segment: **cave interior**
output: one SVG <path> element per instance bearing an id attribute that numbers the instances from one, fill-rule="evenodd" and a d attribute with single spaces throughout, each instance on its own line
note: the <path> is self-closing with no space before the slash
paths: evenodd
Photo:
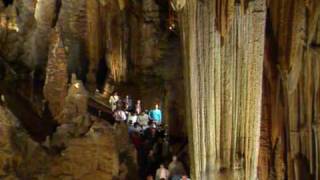
<path id="1" fill-rule="evenodd" d="M 108 105 L 110 96 L 117 92 L 121 98 L 130 96 L 134 102 L 141 100 L 143 110 L 152 110 L 157 103 L 163 114 L 163 125 L 171 154 L 162 160 L 166 167 L 176 154 L 186 169 L 185 174 L 194 180 L 236 179 L 251 180 L 320 180 L 320 91 L 320 0 L 2 0 L 0 7 L 0 179 L 9 180 L 31 179 L 48 180 L 59 179 L 63 180 L 74 179 L 84 180 L 99 179 L 146 179 L 148 174 L 143 169 L 148 161 L 144 162 L 140 151 L 129 133 L 130 125 L 123 123 L 118 124 L 114 122 L 112 111 Z M 165 147 L 165 141 L 160 139 L 161 147 Z"/>

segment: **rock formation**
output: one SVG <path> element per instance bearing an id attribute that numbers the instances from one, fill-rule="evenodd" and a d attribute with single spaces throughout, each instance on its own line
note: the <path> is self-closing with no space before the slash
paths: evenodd
<path id="1" fill-rule="evenodd" d="M 183 33 L 182 37 L 186 48 L 184 56 L 188 60 L 187 69 L 187 87 L 189 83 L 188 98 L 191 118 L 189 126 L 189 132 L 193 131 L 191 139 L 194 143 L 192 154 L 202 154 L 210 158 L 201 158 L 193 157 L 194 167 L 194 175 L 196 179 L 206 177 L 206 173 L 210 173 L 210 168 L 218 166 L 222 174 L 227 174 L 235 158 L 233 154 L 243 156 L 245 165 L 244 179 L 254 178 L 256 173 L 258 132 L 260 117 L 259 109 L 261 88 L 261 79 L 249 79 L 243 82 L 239 79 L 235 82 L 240 82 L 236 93 L 231 89 L 238 86 L 232 79 L 234 71 L 232 67 L 242 70 L 234 77 L 241 78 L 246 77 L 241 74 L 247 58 L 260 58 L 256 63 L 250 61 L 248 75 L 254 74 L 254 78 L 261 76 L 261 69 L 251 69 L 255 67 L 260 68 L 264 51 L 264 80 L 263 91 L 260 147 L 259 162 L 259 179 L 318 179 L 319 166 L 318 149 L 317 113 L 318 95 L 318 55 L 317 50 L 318 38 L 319 4 L 314 1 L 267 1 L 268 13 L 263 6 L 262 1 L 244 2 L 237 4 L 229 3 L 229 1 L 199 2 L 188 1 L 180 14 Z M 240 113 L 246 112 L 252 117 L 256 114 L 253 122 L 245 116 L 237 116 L 237 108 Z M 246 95 L 240 95 L 240 103 L 237 103 L 237 94 L 248 88 L 250 92 Z M 241 47 L 248 49 L 253 48 L 258 54 L 243 52 Z M 265 48 L 263 48 L 264 38 L 264 26 L 266 26 Z M 246 17 L 250 17 L 251 11 L 253 16 L 252 20 L 243 21 Z M 243 140 L 247 135 L 255 137 L 255 139 Z M 230 45 L 234 46 L 236 51 L 229 49 L 223 50 Z M 237 22 L 241 23 L 240 29 L 235 31 Z M 252 83 L 258 89 L 252 88 L 245 83 Z M 241 133 L 241 127 L 246 127 L 246 133 Z M 254 3 L 258 5 L 256 10 L 251 8 Z M 231 128 L 245 122 L 244 126 Z M 217 133 L 213 127 L 221 127 Z M 240 136 L 241 140 L 233 140 L 236 136 Z M 231 64 L 241 61 L 239 65 L 234 66 Z M 239 150 L 235 149 L 238 143 L 241 145 Z M 251 46 L 250 43 L 261 44 L 257 46 Z M 244 104 L 250 111 L 242 109 Z M 208 151 L 209 145 L 213 145 L 213 149 Z M 250 100 L 256 92 L 258 96 Z M 251 128 L 256 131 L 250 135 Z M 253 161 L 251 169 L 247 169 Z M 209 87 L 211 80 L 214 85 Z M 247 46 L 241 44 L 250 42 Z M 211 112 L 215 116 L 210 118 Z M 210 163 L 211 156 L 215 156 Z M 236 119 L 235 123 L 229 120 Z M 212 90 L 214 94 L 210 99 Z M 204 19 L 210 20 L 204 23 Z M 215 125 L 210 127 L 211 122 Z M 250 104 L 255 106 L 250 108 Z M 241 146 L 245 146 L 244 151 Z M 255 148 L 250 150 L 250 146 Z M 205 99 L 200 98 L 204 95 Z M 219 143 L 222 139 L 223 143 Z"/>
<path id="2" fill-rule="evenodd" d="M 31 178 L 31 176 L 36 177 L 44 171 L 46 167 L 44 163 L 48 162 L 45 151 L 41 148 L 39 144 L 31 139 L 28 135 L 24 128 L 20 126 L 20 124 L 16 118 L 11 111 L 6 108 L 1 106 L 0 109 L 0 123 L 1 135 L 0 150 L 1 148 L 0 165 L 1 169 L 0 174 L 1 179 L 7 179 L 9 180 L 14 179 L 25 178 L 23 179 Z"/>
<path id="3" fill-rule="evenodd" d="M 182 38 L 185 47 L 184 54 L 186 75 L 187 99 L 187 114 L 189 124 L 191 155 L 193 179 L 257 179 L 258 150 L 259 144 L 262 83 L 262 78 L 266 8 L 263 0 L 249 2 L 247 10 L 243 10 L 240 4 L 222 4 L 223 9 L 218 8 L 223 1 L 202 1 L 189 0 L 179 15 L 181 24 Z M 224 9 L 228 9 L 227 13 L 233 14 L 232 17 L 215 11 Z"/>
<path id="4" fill-rule="evenodd" d="M 70 88 L 62 110 L 62 114 L 58 118 L 60 124 L 54 134 L 43 142 L 41 144 L 31 139 L 15 117 L 6 107 L 0 106 L 1 147 L 0 164 L 1 169 L 0 174 L 1 178 L 6 179 L 71 179 L 112 179 L 121 177 L 137 179 L 136 158 L 136 152 L 132 144 L 130 146 L 127 131 L 127 127 L 125 126 L 116 130 L 109 124 L 87 114 L 87 93 L 80 81 L 74 80 Z M 120 167 L 130 169 L 124 174 L 120 172 Z M 116 143 L 117 141 L 123 144 Z"/>
<path id="5" fill-rule="evenodd" d="M 54 30 L 50 36 L 51 40 L 49 50 L 49 54 L 47 66 L 46 71 L 46 79 L 44 87 L 44 93 L 45 97 L 48 102 L 50 110 L 54 117 L 58 116 L 61 112 L 64 104 L 64 100 L 67 94 L 68 75 L 67 68 L 67 57 L 65 52 L 64 45 L 61 38 L 61 35 L 58 30 Z"/>
<path id="6" fill-rule="evenodd" d="M 263 99 L 266 105 L 264 111 L 268 112 L 262 120 L 264 124 L 269 124 L 269 135 L 260 138 L 269 143 L 268 147 L 269 154 L 262 152 L 269 160 L 261 165 L 260 173 L 264 179 L 272 178 L 279 179 L 319 179 L 319 132 L 318 134 L 319 122 L 318 110 L 319 104 L 319 47 L 319 21 L 320 5 L 319 1 L 303 1 L 299 0 L 291 1 L 271 1 L 267 2 L 269 7 L 266 37 L 264 72 L 265 79 L 264 88 L 265 95 Z M 267 172 L 263 170 L 268 164 L 272 165 Z"/>
<path id="7" fill-rule="evenodd" d="M 215 179 L 320 179 L 319 87 L 320 67 L 320 0 L 173 0 L 169 1 L 155 0 L 15 0 L 0 2 L 0 91 L 7 99 L 6 106 L 0 106 L 0 179 L 104 179 L 136 177 L 136 152 L 128 142 L 127 127 L 121 124 L 117 129 L 88 112 L 88 99 L 97 88 L 108 95 L 117 89 L 122 97 L 128 94 L 142 100 L 143 108 L 150 109 L 156 103 L 160 103 L 170 135 L 174 137 L 188 137 L 192 179 L 210 180 Z M 168 29 L 173 23 L 175 28 Z"/>

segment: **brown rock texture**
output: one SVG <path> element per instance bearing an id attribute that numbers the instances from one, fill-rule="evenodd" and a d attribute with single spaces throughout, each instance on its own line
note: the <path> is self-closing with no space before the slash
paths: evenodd
<path id="1" fill-rule="evenodd" d="M 79 179 L 83 180 L 90 179 L 102 179 L 111 180 L 117 177 L 119 172 L 119 165 L 118 154 L 117 150 L 115 146 L 116 145 L 112 130 L 103 124 L 96 122 L 91 127 L 87 134 L 83 137 L 72 138 L 68 140 L 67 144 L 65 144 L 66 148 L 62 151 L 58 157 L 52 159 L 50 163 L 49 175 L 44 177 L 46 179 Z"/>
<path id="2" fill-rule="evenodd" d="M 1 179 L 9 180 L 10 179 L 28 179 L 36 176 L 42 173 L 46 168 L 45 164 L 48 160 L 46 156 L 45 151 L 35 142 L 28 136 L 26 131 L 21 127 L 18 121 L 14 115 L 6 108 L 0 106 L 0 127 L 1 133 L 0 148 L 0 175 Z"/>
<path id="3" fill-rule="evenodd" d="M 51 112 L 54 117 L 58 116 L 61 112 L 64 104 L 64 100 L 67 94 L 68 75 L 67 68 L 67 58 L 65 52 L 64 46 L 61 38 L 61 34 L 55 29 L 50 36 L 51 40 L 51 44 L 49 50 L 49 54 L 46 73 L 46 79 L 44 87 L 44 95 L 46 99 L 49 103 L 49 107 Z"/>
<path id="4" fill-rule="evenodd" d="M 264 66 L 266 78 L 264 91 L 268 94 L 263 98 L 270 103 L 266 108 L 269 113 L 269 124 L 271 124 L 271 134 L 266 140 L 271 142 L 272 146 L 266 151 L 271 151 L 270 161 L 268 162 L 274 167 L 268 171 L 262 171 L 264 179 L 272 178 L 279 179 L 319 179 L 319 135 L 318 131 L 319 117 L 318 113 L 319 109 L 319 55 L 318 50 L 319 42 L 319 25 L 320 5 L 319 1 L 305 1 L 301 0 L 289 1 L 275 1 L 271 0 L 267 1 L 269 9 L 266 38 L 267 38 L 265 62 Z M 268 166 L 265 162 L 258 165 L 263 169 Z"/>
<path id="5" fill-rule="evenodd" d="M 91 116 L 87 112 L 87 92 L 80 81 L 74 78 L 70 87 L 63 107 L 62 114 L 58 119 L 60 124 L 54 134 L 43 142 L 41 144 L 32 140 L 21 126 L 16 118 L 7 108 L 0 106 L 0 131 L 1 135 L 0 146 L 0 175 L 1 179 L 76 179 L 82 180 L 93 179 L 117 179 L 121 177 L 125 179 L 137 179 L 137 160 L 135 148 L 129 144 L 128 130 L 126 125 L 122 124 L 116 129 L 106 122 Z M 126 174 L 119 170 L 127 169 Z"/>

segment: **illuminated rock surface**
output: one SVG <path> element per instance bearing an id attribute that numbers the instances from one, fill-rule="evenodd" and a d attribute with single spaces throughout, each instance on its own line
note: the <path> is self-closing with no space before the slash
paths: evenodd
<path id="1" fill-rule="evenodd" d="M 0 179 L 137 179 L 137 153 L 130 143 L 125 124 L 115 128 L 105 120 L 93 116 L 88 110 L 89 99 L 97 88 L 108 95 L 117 89 L 121 96 L 130 95 L 137 99 L 142 99 L 143 108 L 150 109 L 156 103 L 160 103 L 170 136 L 188 140 L 184 162 L 190 162 L 190 177 L 197 180 L 232 179 L 294 179 L 320 179 L 319 85 L 320 70 L 320 0 L 172 0 L 170 5 L 169 1 L 153 0 L 13 0 L 0 2 L 0 93 L 5 95 L 8 104 L 0 107 Z M 175 29 L 168 30 L 174 23 Z"/>

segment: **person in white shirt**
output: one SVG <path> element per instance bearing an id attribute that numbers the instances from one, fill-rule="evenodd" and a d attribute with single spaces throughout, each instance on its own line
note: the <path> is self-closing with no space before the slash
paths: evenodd
<path id="1" fill-rule="evenodd" d="M 119 97 L 117 92 L 115 92 L 111 97 L 110 95 L 109 102 L 109 103 L 113 112 L 114 111 L 117 109 L 117 104 L 119 100 Z"/>
<path id="2" fill-rule="evenodd" d="M 149 117 L 147 113 L 145 112 L 141 112 L 143 113 L 139 115 L 137 121 L 143 128 L 144 129 L 148 128 Z"/>
<path id="3" fill-rule="evenodd" d="M 157 169 L 156 174 L 156 180 L 160 180 L 163 179 L 168 180 L 169 178 L 169 171 L 165 168 L 163 164 L 160 164 L 160 168 Z"/>
<path id="4" fill-rule="evenodd" d="M 142 100 L 137 100 L 137 101 L 135 105 L 135 111 L 138 115 L 142 112 L 141 101 Z"/>
<path id="5" fill-rule="evenodd" d="M 127 117 L 124 111 L 119 108 L 114 112 L 114 114 L 113 115 L 116 121 L 119 122 L 125 121 Z"/>

